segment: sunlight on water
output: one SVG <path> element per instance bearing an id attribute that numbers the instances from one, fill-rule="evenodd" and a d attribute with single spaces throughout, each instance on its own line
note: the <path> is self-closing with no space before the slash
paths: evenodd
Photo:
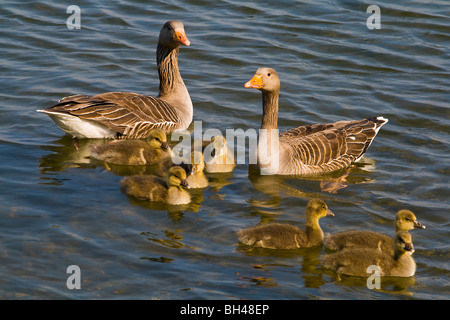
<path id="1" fill-rule="evenodd" d="M 279 1 L 270 5 L 257 2 L 153 1 L 149 4 L 135 0 L 99 4 L 79 2 L 80 14 L 63 4 L 7 1 L 1 8 L 2 83 L 0 115 L 0 191 L 0 251 L 1 265 L 0 297 L 4 299 L 266 299 L 449 299 L 449 276 L 449 137 L 449 5 L 442 0 L 431 6 L 425 1 L 380 4 L 380 28 L 369 29 L 367 4 L 348 1 Z M 319 177 L 261 176 L 246 164 L 238 164 L 231 173 L 208 173 L 209 186 L 203 189 L 190 189 L 191 203 L 177 207 L 135 199 L 121 192 L 120 179 L 133 174 L 148 174 L 153 168 L 108 165 L 90 158 L 90 145 L 108 142 L 100 140 L 77 140 L 77 145 L 45 115 L 34 111 L 51 106 L 63 97 L 75 94 L 91 95 L 111 91 L 128 91 L 156 96 L 158 87 L 155 53 L 158 34 L 165 20 L 182 19 L 191 45 L 180 49 L 179 68 L 194 105 L 194 120 L 202 122 L 203 130 L 217 129 L 225 135 L 226 129 L 260 129 L 262 112 L 260 92 L 243 88 L 259 66 L 275 68 L 281 79 L 279 131 L 303 125 L 380 116 L 388 118 L 363 159 L 352 167 Z M 237 243 L 236 230 L 272 222 L 288 223 L 305 229 L 305 206 L 311 197 L 321 197 L 336 215 L 320 222 L 325 234 L 360 228 L 392 235 L 395 212 L 403 208 L 411 209 L 427 229 L 412 231 L 417 269 L 414 277 L 403 279 L 384 279 L 380 290 L 367 289 L 365 278 L 343 277 L 338 281 L 333 273 L 321 269 L 319 261 L 326 249 L 274 250 L 248 247 Z M 82 288 L 70 290 L 66 285 L 68 265 L 80 266 Z"/>

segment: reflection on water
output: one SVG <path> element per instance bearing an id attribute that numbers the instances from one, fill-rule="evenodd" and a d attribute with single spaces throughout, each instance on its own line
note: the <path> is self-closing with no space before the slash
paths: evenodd
<path id="1" fill-rule="evenodd" d="M 414 276 L 410 277 L 381 277 L 380 282 L 380 289 L 369 289 L 374 290 L 381 292 L 387 292 L 405 296 L 413 296 L 413 292 L 409 289 L 417 282 Z M 331 282 L 343 286 L 354 287 L 367 288 L 367 277 L 345 276 L 341 275 L 338 277 L 328 271 L 324 271 L 324 274 L 329 274 L 330 279 L 325 279 L 326 282 Z"/>
<path id="2" fill-rule="evenodd" d="M 301 267 L 301 272 L 305 287 L 310 288 L 318 288 L 325 283 L 322 272 L 319 267 L 320 266 L 320 262 L 319 258 L 322 250 L 322 246 L 307 248 L 288 250 L 278 250 L 247 246 L 239 244 L 236 250 L 248 256 L 273 257 L 279 258 L 288 261 L 292 260 Z M 274 265 L 271 263 L 265 264 L 253 265 L 253 268 L 267 272 L 267 267 Z M 286 267 L 291 267 L 291 265 L 286 265 Z"/>
<path id="3" fill-rule="evenodd" d="M 295 197 L 309 199 L 319 197 L 325 200 L 334 198 L 325 194 L 316 192 L 308 192 L 307 189 L 314 189 L 317 181 L 319 183 L 320 191 L 331 194 L 336 194 L 340 190 L 345 188 L 350 184 L 355 185 L 363 183 L 367 183 L 374 182 L 374 178 L 370 174 L 374 168 L 374 161 L 368 158 L 364 158 L 359 162 L 354 164 L 348 168 L 331 173 L 312 176 L 280 176 L 260 175 L 258 169 L 253 166 L 249 165 L 249 179 L 253 185 L 257 190 L 270 196 L 271 201 L 281 200 L 286 197 Z M 290 185 L 294 181 L 295 187 Z"/>
<path id="4" fill-rule="evenodd" d="M 66 5 L 48 1 L 36 5 L 10 0 L 0 7 L 3 24 L 0 39 L 3 54 L 0 123 L 0 253 L 1 260 L 0 298 L 197 299 L 403 299 L 407 298 L 444 299 L 449 298 L 449 160 L 448 77 L 449 28 L 448 9 L 441 0 L 430 6 L 428 2 L 400 0 L 381 4 L 381 30 L 367 30 L 367 4 L 337 1 L 319 2 L 279 1 L 275 3 L 226 1 L 221 3 L 195 1 L 154 1 L 144 7 L 141 1 L 120 1 L 99 4 L 95 2 L 79 3 L 82 11 L 81 30 L 69 30 L 66 26 Z M 350 169 L 318 177 L 260 176 L 239 163 L 231 174 L 207 174 L 209 187 L 190 191 L 193 202 L 184 206 L 169 206 L 130 198 L 120 191 L 120 178 L 135 174 L 151 174 L 155 168 L 106 165 L 89 158 L 89 144 L 107 143 L 103 140 L 73 140 L 63 134 L 48 117 L 34 111 L 51 105 L 62 97 L 77 93 L 91 95 L 109 91 L 124 91 L 152 94 L 159 91 L 155 55 L 157 36 L 164 21 L 181 16 L 192 45 L 182 48 L 179 56 L 180 70 L 194 105 L 194 120 L 202 121 L 203 129 L 259 129 L 261 124 L 261 97 L 242 88 L 249 75 L 262 65 L 275 68 L 282 79 L 279 116 L 279 131 L 305 124 L 322 123 L 382 115 L 389 119 L 364 158 Z M 336 216 L 321 223 L 323 231 L 331 233 L 352 229 L 373 230 L 390 235 L 395 212 L 403 208 L 412 210 L 428 229 L 414 234 L 416 274 L 412 279 L 385 279 L 381 291 L 368 290 L 364 279 L 336 277 L 321 270 L 317 260 L 323 252 L 319 249 L 286 251 L 251 250 L 238 244 L 234 234 L 238 229 L 270 222 L 289 223 L 303 227 L 306 201 L 313 196 L 324 199 Z M 68 264 L 78 264 L 82 271 L 82 290 L 74 292 L 66 288 L 64 273 Z"/>
<path id="5" fill-rule="evenodd" d="M 183 241 L 183 237 L 180 233 L 180 230 L 171 231 L 167 230 L 164 231 L 165 236 L 162 238 L 155 234 L 151 232 L 142 232 L 141 235 L 145 236 L 147 240 L 152 241 L 159 244 L 170 248 L 179 249 L 186 247 L 187 248 L 193 249 L 197 249 L 198 248 L 194 247 L 183 244 L 182 239 Z"/>
<path id="6" fill-rule="evenodd" d="M 72 168 L 82 167 L 90 164 L 90 152 L 89 145 L 94 144 L 101 143 L 101 140 L 89 140 L 87 139 L 79 140 L 78 145 L 78 149 L 74 144 L 73 138 L 65 134 L 63 137 L 54 141 L 49 145 L 42 147 L 42 149 L 49 152 L 49 153 L 41 157 L 39 164 L 40 171 L 43 175 L 49 172 L 57 172 Z"/>

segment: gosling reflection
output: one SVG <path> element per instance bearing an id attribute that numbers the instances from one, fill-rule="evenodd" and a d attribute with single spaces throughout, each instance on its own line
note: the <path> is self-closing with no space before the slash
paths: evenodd
<path id="1" fill-rule="evenodd" d="M 187 248 L 196 249 L 198 248 L 187 245 L 183 243 L 183 237 L 180 230 L 164 230 L 164 236 L 162 236 L 153 232 L 142 232 L 141 235 L 145 236 L 147 240 L 154 242 L 166 247 L 176 249 L 180 249 L 185 247 Z M 165 260 L 163 261 L 157 261 L 160 262 L 170 262 Z M 152 259 L 146 258 L 150 260 Z"/>
<path id="2" fill-rule="evenodd" d="M 318 288 L 324 284 L 323 273 L 320 268 L 320 254 L 322 250 L 322 246 L 295 249 L 277 250 L 250 246 L 239 243 L 237 244 L 236 251 L 250 257 L 267 257 L 271 259 L 267 264 L 253 265 L 254 268 L 263 272 L 263 277 L 259 275 L 245 276 L 241 274 L 240 279 L 248 281 L 255 285 L 259 285 L 260 283 L 259 279 L 264 280 L 261 284 L 266 284 L 271 278 L 267 276 L 274 267 L 284 267 L 297 269 L 300 264 L 301 271 L 297 273 L 301 274 L 304 283 L 304 287 L 311 288 Z M 276 260 L 273 259 L 280 259 L 280 263 Z M 301 280 L 293 280 L 297 282 Z"/>

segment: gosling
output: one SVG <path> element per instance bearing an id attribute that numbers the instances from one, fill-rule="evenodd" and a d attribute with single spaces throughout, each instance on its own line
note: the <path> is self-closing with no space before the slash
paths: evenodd
<path id="1" fill-rule="evenodd" d="M 170 167 L 168 181 L 160 177 L 152 175 L 138 175 L 126 177 L 121 180 L 121 184 L 123 192 L 130 196 L 140 199 L 156 202 L 161 202 L 172 205 L 178 205 L 187 204 L 191 201 L 190 194 L 183 188 L 190 188 L 186 180 L 186 171 L 182 168 L 178 166 L 175 166 L 171 168 Z"/>
<path id="2" fill-rule="evenodd" d="M 190 173 L 187 178 L 187 182 L 191 188 L 204 188 L 208 186 L 208 180 L 204 173 L 205 164 L 202 152 L 196 151 L 191 151 L 191 159 L 189 167 L 190 167 Z"/>
<path id="3" fill-rule="evenodd" d="M 326 216 L 334 216 L 334 213 L 329 209 L 324 201 L 319 199 L 311 199 L 307 205 L 306 210 L 306 225 L 305 232 L 296 227 L 286 224 L 272 223 L 242 230 L 239 230 L 236 234 L 240 242 L 249 246 L 266 248 L 271 249 L 293 249 L 317 246 L 323 243 L 324 236 L 323 232 L 319 225 L 319 219 Z"/>
<path id="4" fill-rule="evenodd" d="M 154 129 L 150 133 L 148 142 L 144 140 L 134 139 L 114 140 L 108 144 L 92 146 L 91 149 L 91 156 L 98 160 L 105 161 L 106 163 L 122 165 L 151 165 L 171 156 L 171 150 L 167 142 L 166 134 L 162 131 L 158 129 Z"/>
<path id="5" fill-rule="evenodd" d="M 378 249 L 390 255 L 394 254 L 394 242 L 392 237 L 378 232 L 361 230 L 363 231 L 345 231 L 326 236 L 324 242 L 327 249 L 334 250 L 342 250 L 348 248 L 354 248 L 356 247 Z M 417 220 L 415 214 L 409 210 L 403 209 L 397 212 L 395 222 L 395 232 L 404 231 L 408 231 L 417 228 L 423 229 L 426 227 Z"/>
<path id="6" fill-rule="evenodd" d="M 205 158 L 205 171 L 209 173 L 219 173 L 232 172 L 236 164 L 235 163 L 234 155 L 232 150 L 228 149 L 227 145 L 226 140 L 223 136 L 219 135 L 211 139 L 212 143 L 210 144 L 213 148 L 211 151 L 209 147 L 205 147 L 205 154 L 208 154 Z M 210 157 L 208 151 L 210 151 Z"/>
<path id="7" fill-rule="evenodd" d="M 411 235 L 406 231 L 401 231 L 396 234 L 394 241 L 394 254 L 389 254 L 382 252 L 378 249 L 368 248 L 350 248 L 330 254 L 324 255 L 321 260 L 321 263 L 324 268 L 334 271 L 337 275 L 345 275 L 366 277 L 370 274 L 367 271 L 368 267 L 374 265 L 378 267 L 380 271 L 380 276 L 407 277 L 414 276 L 416 269 L 416 265 L 412 255 L 414 251 Z"/>

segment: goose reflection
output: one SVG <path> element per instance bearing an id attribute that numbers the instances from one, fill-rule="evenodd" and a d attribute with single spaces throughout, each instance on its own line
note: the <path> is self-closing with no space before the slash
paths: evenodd
<path id="1" fill-rule="evenodd" d="M 301 177 L 293 175 L 261 175 L 259 169 L 254 165 L 249 165 L 249 179 L 255 188 L 261 192 L 273 198 L 295 197 L 309 199 L 309 198 L 320 197 L 326 200 L 328 197 L 322 194 L 335 194 L 352 184 L 370 183 L 375 180 L 367 174 L 374 170 L 374 161 L 365 157 L 361 162 L 356 163 L 349 167 L 332 173 L 326 174 L 306 176 Z M 298 184 L 301 182 L 303 190 L 293 186 Z"/>

